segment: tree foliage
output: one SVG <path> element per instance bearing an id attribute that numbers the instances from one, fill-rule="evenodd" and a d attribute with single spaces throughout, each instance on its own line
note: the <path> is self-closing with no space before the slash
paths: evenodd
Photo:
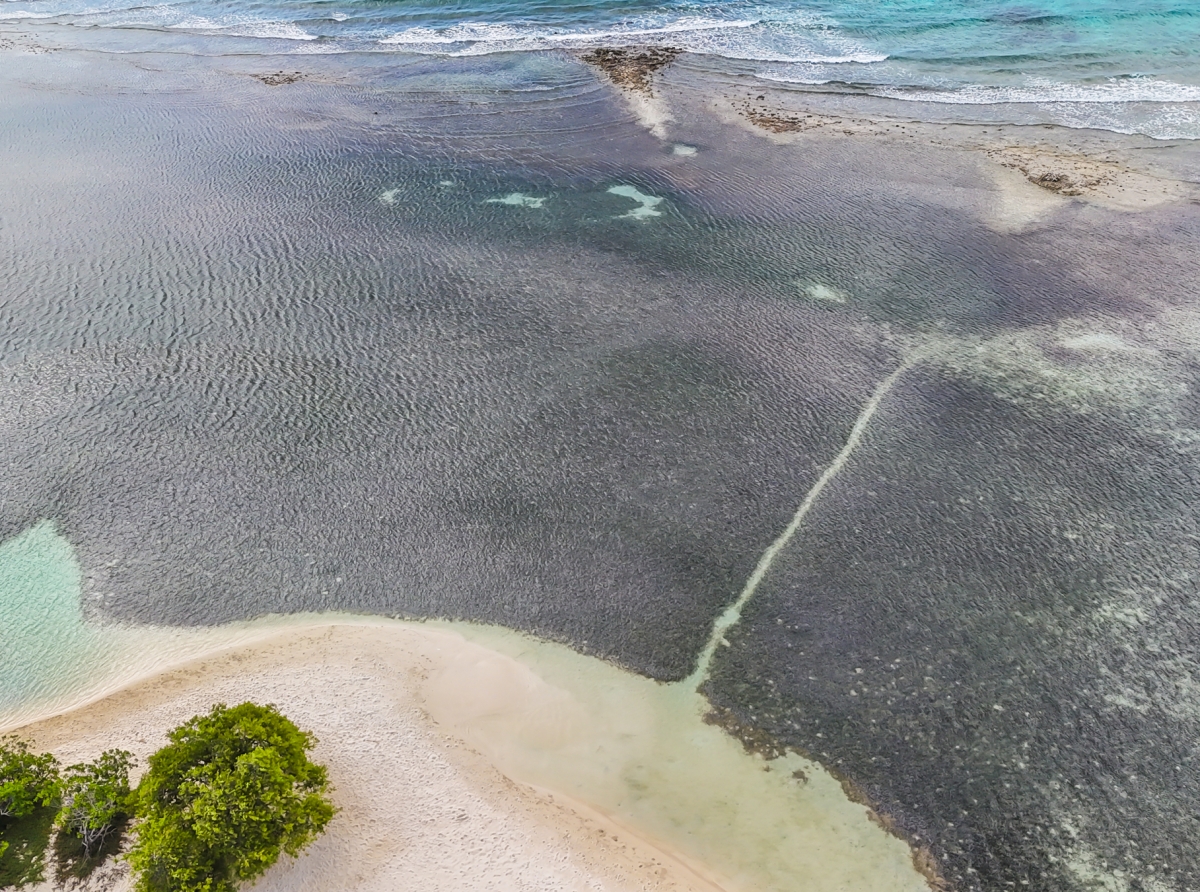
<path id="1" fill-rule="evenodd" d="M 72 765 L 65 770 L 60 788 L 61 804 L 56 823 L 60 829 L 79 838 L 82 842 L 85 855 L 90 858 L 94 856 L 122 818 L 130 812 L 132 797 L 129 782 L 129 771 L 134 762 L 132 754 L 126 751 L 113 749 L 104 752 L 92 763 Z"/>
<path id="2" fill-rule="evenodd" d="M 149 769 L 139 785 L 137 839 L 129 855 L 141 892 L 231 892 L 237 882 L 258 877 L 285 852 L 293 856 L 317 837 L 335 812 L 326 797 L 329 787 L 325 768 L 309 761 L 307 754 L 316 741 L 272 707 L 245 703 L 231 708 L 217 704 L 208 715 L 195 717 L 169 733 L 170 743 L 149 758 Z"/>
<path id="3" fill-rule="evenodd" d="M 17 818 L 26 816 L 39 806 L 49 804 L 55 797 L 58 780 L 58 762 L 52 755 L 31 753 L 26 742 L 14 736 L 0 737 L 0 817 Z"/>

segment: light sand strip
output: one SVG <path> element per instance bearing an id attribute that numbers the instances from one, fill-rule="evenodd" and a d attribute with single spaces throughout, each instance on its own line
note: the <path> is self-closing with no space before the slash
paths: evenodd
<path id="1" fill-rule="evenodd" d="M 716 620 L 708 640 L 698 659 L 696 669 L 681 683 L 693 690 L 698 690 L 708 677 L 717 648 L 723 644 L 726 632 L 740 621 L 743 609 L 753 596 L 778 555 L 793 537 L 827 485 L 839 474 L 859 444 L 873 416 L 893 386 L 916 361 L 915 356 L 903 364 L 879 384 L 857 419 L 842 449 L 828 466 L 808 492 L 789 524 L 761 556 L 755 568 L 738 597 Z"/>

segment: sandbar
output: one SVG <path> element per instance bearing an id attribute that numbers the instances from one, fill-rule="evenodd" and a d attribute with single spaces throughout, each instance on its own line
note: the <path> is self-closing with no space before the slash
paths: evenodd
<path id="1" fill-rule="evenodd" d="M 145 673 L 84 703 L 23 725 L 18 732 L 65 763 L 89 759 L 111 746 L 131 750 L 141 762 L 165 742 L 167 730 L 218 702 L 270 702 L 319 738 L 314 757 L 328 766 L 339 813 L 324 835 L 297 859 L 285 858 L 252 887 L 263 892 L 418 888 L 432 890 L 780 890 L 924 892 L 929 888 L 906 844 L 882 830 L 865 807 L 846 798 L 838 782 L 816 765 L 795 755 L 769 762 L 746 751 L 724 731 L 702 721 L 700 697 L 682 685 L 663 685 L 563 647 L 496 628 L 463 624 L 416 624 L 382 619 L 324 614 L 270 628 L 186 661 Z M 108 863 L 81 889 L 123 891 L 133 885 L 123 862 Z"/>
<path id="2" fill-rule="evenodd" d="M 92 758 L 105 748 L 120 747 L 134 752 L 140 762 L 165 742 L 167 730 L 217 702 L 268 701 L 319 737 L 314 758 L 328 765 L 339 813 L 326 834 L 297 859 L 285 858 L 252 887 L 257 890 L 391 890 L 405 888 L 460 890 L 708 890 L 717 888 L 650 844 L 533 789 L 512 782 L 469 745 L 447 733 L 427 712 L 425 682 L 444 660 L 474 646 L 451 633 L 400 625 L 327 625 L 283 630 L 263 641 L 235 646 L 142 680 L 87 705 L 21 728 L 21 733 L 65 763 Z M 87 887 L 117 890 L 133 888 L 127 868 L 120 861 L 101 868 Z M 49 880 L 36 889 L 56 888 Z"/>

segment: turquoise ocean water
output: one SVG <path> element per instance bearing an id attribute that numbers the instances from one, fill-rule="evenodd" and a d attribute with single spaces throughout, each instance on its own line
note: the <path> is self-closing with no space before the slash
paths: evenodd
<path id="1" fill-rule="evenodd" d="M 144 43 L 147 31 L 241 39 L 235 51 L 280 53 L 373 52 L 467 55 L 622 44 L 665 44 L 747 65 L 752 76 L 813 90 L 856 93 L 897 100 L 959 107 L 963 117 L 1023 121 L 1044 119 L 1069 126 L 1138 132 L 1160 139 L 1200 138 L 1200 6 L 1190 0 L 799 0 L 712 2 L 693 0 L 586 0 L 570 3 L 494 0 L 442 3 L 383 0 L 254 0 L 181 0 L 156 4 L 133 0 L 0 0 L 0 26 L 33 20 L 81 28 L 136 32 Z"/>

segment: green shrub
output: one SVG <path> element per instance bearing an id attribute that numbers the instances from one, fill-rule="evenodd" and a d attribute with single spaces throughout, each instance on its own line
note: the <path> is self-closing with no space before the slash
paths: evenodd
<path id="1" fill-rule="evenodd" d="M 137 839 L 129 855 L 140 892 L 231 892 L 237 882 L 257 878 L 285 852 L 294 856 L 321 833 L 336 811 L 326 797 L 329 787 L 325 768 L 309 761 L 307 753 L 315 743 L 313 735 L 300 730 L 273 707 L 245 703 L 232 708 L 217 704 L 208 715 L 195 717 L 169 733 L 169 744 L 149 758 L 149 767 L 137 790 L 139 821 L 135 828 Z"/>
<path id="2" fill-rule="evenodd" d="M 14 736 L 0 737 L 0 818 L 19 818 L 28 815 L 38 807 L 49 804 L 56 796 L 58 777 L 58 762 L 51 754 L 32 754 L 26 742 Z"/>
<path id="3" fill-rule="evenodd" d="M 86 858 L 94 857 L 123 817 L 127 816 L 132 805 L 129 781 L 129 770 L 134 761 L 131 753 L 114 749 L 103 752 L 93 763 L 72 765 L 65 770 L 60 786 L 60 808 L 56 822 L 59 830 L 81 839 Z"/>

